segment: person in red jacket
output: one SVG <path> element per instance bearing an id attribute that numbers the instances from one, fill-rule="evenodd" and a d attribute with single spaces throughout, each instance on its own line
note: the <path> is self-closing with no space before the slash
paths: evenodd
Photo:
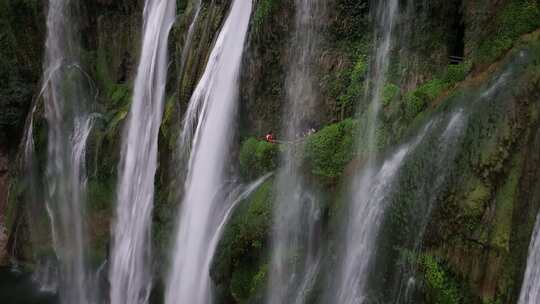
<path id="1" fill-rule="evenodd" d="M 265 136 L 265 140 L 270 143 L 275 143 L 275 138 L 272 132 L 270 132 Z"/>

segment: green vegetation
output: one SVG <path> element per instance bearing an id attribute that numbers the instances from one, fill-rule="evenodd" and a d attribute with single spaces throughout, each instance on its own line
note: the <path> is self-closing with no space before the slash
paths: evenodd
<path id="1" fill-rule="evenodd" d="M 390 83 L 386 83 L 383 89 L 382 96 L 382 101 L 384 106 L 387 106 L 399 95 L 400 89 L 397 85 Z"/>
<path id="2" fill-rule="evenodd" d="M 259 34 L 262 30 L 263 25 L 265 21 L 271 14 L 275 7 L 277 6 L 276 3 L 279 0 L 259 0 L 253 17 L 254 29 L 255 33 Z"/>
<path id="3" fill-rule="evenodd" d="M 272 215 L 273 189 L 273 181 L 269 180 L 264 183 L 246 200 L 238 207 L 225 231 L 216 254 L 211 270 L 212 276 L 218 285 L 224 285 L 238 302 L 245 303 L 248 299 L 265 286 L 268 266 L 266 253 Z"/>
<path id="4" fill-rule="evenodd" d="M 277 167 L 278 145 L 270 143 L 266 141 L 261 141 L 251 137 L 243 142 L 240 151 L 239 157 L 241 173 L 245 178 L 252 179 L 265 173 L 275 169 Z"/>
<path id="5" fill-rule="evenodd" d="M 115 191 L 116 184 L 114 180 L 109 180 L 91 179 L 88 183 L 88 205 L 92 211 L 110 211 L 113 207 Z"/>
<path id="6" fill-rule="evenodd" d="M 351 113 L 354 109 L 354 106 L 362 96 L 364 89 L 364 83 L 368 65 L 366 56 L 362 54 L 357 57 L 356 62 L 352 68 L 339 71 L 338 73 L 334 78 L 334 82 L 331 86 L 329 93 L 333 96 L 336 96 L 336 102 L 341 112 L 340 117 L 342 121 L 345 117 L 345 112 Z"/>
<path id="7" fill-rule="evenodd" d="M 111 92 L 109 97 L 113 105 L 125 105 L 131 99 L 130 96 L 130 89 L 128 85 L 122 84 L 115 84 L 112 88 Z"/>
<path id="8" fill-rule="evenodd" d="M 457 65 L 449 65 L 443 74 L 421 85 L 413 91 L 406 93 L 404 98 L 405 102 L 405 117 L 408 119 L 412 119 L 426 108 L 431 103 L 445 91 L 453 87 L 459 82 L 464 80 L 469 72 L 472 65 L 468 62 Z"/>
<path id="9" fill-rule="evenodd" d="M 425 282 L 428 288 L 428 294 L 432 299 L 432 303 L 441 304 L 457 304 L 462 302 L 463 295 L 456 280 L 444 266 L 440 260 L 433 256 L 429 255 L 424 255 L 421 259 L 421 265 L 423 269 L 424 277 Z"/>
<path id="10" fill-rule="evenodd" d="M 335 182 L 337 178 L 341 175 L 346 165 L 353 158 L 354 137 L 354 133 L 356 126 L 355 120 L 347 119 L 341 122 L 327 126 L 307 139 L 306 144 L 306 158 L 310 166 L 312 174 L 320 178 L 325 182 Z"/>
<path id="11" fill-rule="evenodd" d="M 521 163 L 521 159 L 513 159 L 511 169 L 506 180 L 503 185 L 499 188 L 495 198 L 497 211 L 495 217 L 494 232 L 491 241 L 491 243 L 499 248 L 508 252 L 510 249 L 510 241 L 512 229 L 512 217 L 515 206 L 515 199 L 517 195 L 517 191 L 519 175 L 519 170 Z"/>
<path id="12" fill-rule="evenodd" d="M 534 31 L 540 27 L 540 3 L 535 0 L 511 0 L 504 8 L 497 18 L 497 22 L 498 26 L 492 35 L 485 38 L 478 49 L 475 54 L 475 62 L 482 64 L 488 64 L 494 61 L 502 55 L 513 46 L 515 41 L 523 34 Z"/>
<path id="13" fill-rule="evenodd" d="M 410 53 L 401 52 L 401 44 L 393 49 L 386 83 L 382 91 L 382 108 L 377 122 L 376 141 L 377 162 L 388 156 L 398 144 L 418 133 L 419 127 L 442 112 L 444 123 L 458 106 L 467 117 L 466 138 L 456 146 L 456 163 L 446 167 L 448 176 L 436 197 L 428 197 L 438 175 L 433 162 L 447 153 L 438 141 L 446 125 L 430 130 L 424 142 L 411 150 L 395 181 L 395 192 L 388 202 L 381 236 L 387 239 L 378 255 L 386 264 L 380 275 L 385 284 L 395 279 L 399 249 L 412 247 L 411 242 L 422 242 L 418 253 L 411 253 L 405 262 L 415 267 L 419 283 L 417 292 L 428 303 L 485 303 L 492 300 L 508 304 L 519 283 L 513 281 L 523 262 L 518 255 L 526 255 L 534 218 L 518 223 L 516 219 L 520 213 L 536 214 L 534 197 L 525 202 L 524 187 L 533 157 L 522 152 L 536 147 L 525 138 L 538 127 L 538 58 L 535 62 L 537 72 L 521 76 L 508 85 L 512 92 L 500 100 L 495 96 L 477 106 L 470 101 L 484 88 L 511 63 L 515 69 L 518 60 L 491 67 L 484 78 L 484 66 L 502 57 L 524 33 L 536 30 L 540 25 L 540 4 L 533 0 L 509 0 L 490 8 L 488 14 L 492 16 L 485 38 L 476 38 L 470 24 L 468 6 L 463 11 L 468 38 L 466 52 L 473 52 L 464 64 L 445 66 L 448 22 L 431 14 L 444 15 L 449 9 L 444 0 L 434 0 L 426 19 L 412 21 L 417 26 L 409 44 Z M 341 245 L 338 236 L 349 211 L 348 180 L 343 174 L 359 167 L 368 147 L 369 101 L 363 100 L 374 38 L 367 0 L 337 0 L 330 4 L 329 19 L 324 26 L 317 63 L 313 70 L 320 89 L 319 111 L 314 123 L 325 127 L 306 139 L 301 172 L 317 194 L 324 207 L 321 213 L 321 236 L 329 249 L 322 258 L 326 271 L 338 257 L 332 250 Z M 128 114 L 139 42 L 141 4 L 118 4 L 126 8 L 108 20 L 101 13 L 111 15 L 114 6 L 100 3 L 84 11 L 84 47 L 98 47 L 92 50 L 81 50 L 84 66 L 95 82 L 99 100 L 91 110 L 102 114 L 95 124 L 88 143 L 88 221 L 92 248 L 88 251 L 96 263 L 104 259 L 109 239 L 120 144 L 121 127 Z M 277 168 L 280 146 L 243 135 L 274 129 L 282 123 L 290 38 L 294 25 L 292 3 L 280 0 L 258 0 L 253 15 L 241 82 L 240 142 L 232 148 L 238 155 L 237 164 L 245 182 Z M 177 89 L 175 68 L 180 56 L 172 54 L 163 120 L 159 138 L 159 156 L 152 230 L 153 256 L 160 272 L 165 270 L 178 202 L 175 196 L 182 178 L 172 171 L 179 117 L 205 63 L 206 55 L 226 12 L 227 1 L 205 2 L 182 84 Z M 269 272 L 269 239 L 275 190 L 273 181 L 267 181 L 236 209 L 226 228 L 212 265 L 211 274 L 217 293 L 225 294 L 226 303 L 256 303 L 264 292 Z M 17 146 L 21 137 L 11 130 L 21 130 L 40 73 L 42 52 L 43 37 L 13 30 L 29 23 L 26 16 L 43 26 L 42 6 L 35 0 L 14 0 L 0 4 L 0 45 L 5 51 L 0 54 L 0 137 Z M 41 104 L 36 113 L 34 133 L 38 171 L 44 171 L 47 146 L 47 125 Z M 9 226 L 19 219 L 26 188 L 20 176 L 12 176 L 6 218 Z M 182 16 L 178 16 L 178 32 L 171 35 L 171 46 L 180 46 L 184 38 Z M 433 203 L 429 223 L 425 223 L 422 204 Z M 50 252 L 50 239 L 45 240 L 33 252 Z M 303 260 L 299 252 L 288 252 L 289 264 Z M 189 11 L 185 0 L 177 0 L 179 14 Z M 427 227 L 423 240 L 416 240 L 420 224 Z M 41 57 L 32 68 L 30 47 Z M 474 63 L 474 79 L 458 87 L 471 71 Z M 41 229 L 45 239 L 50 237 L 50 229 Z M 16 4 L 18 11 L 9 12 L 10 4 Z M 97 19 L 100 27 L 95 31 L 91 28 Z M 49 227 L 45 214 L 41 227 Z M 30 17 L 29 7 L 39 12 Z M 485 285 L 493 285 L 493 290 L 483 290 Z M 484 259 L 493 255 L 501 259 Z M 504 267 L 493 267 L 499 261 Z M 407 89 L 420 82 L 416 89 Z M 28 42 L 18 36 L 28 36 Z M 477 297 L 471 301 L 469 293 Z"/>

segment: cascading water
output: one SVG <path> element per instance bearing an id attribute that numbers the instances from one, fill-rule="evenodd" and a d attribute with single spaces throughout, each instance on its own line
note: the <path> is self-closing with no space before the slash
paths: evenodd
<path id="1" fill-rule="evenodd" d="M 371 98 L 371 103 L 368 109 L 367 144 L 367 161 L 363 170 L 360 174 L 353 178 L 349 195 L 351 203 L 349 213 L 351 217 L 348 221 L 345 233 L 345 241 L 344 256 L 340 271 L 337 290 L 334 297 L 337 302 L 346 304 L 353 303 L 363 303 L 366 299 L 366 283 L 368 270 L 375 248 L 377 233 L 384 210 L 382 201 L 396 174 L 409 148 L 407 145 L 401 149 L 377 171 L 375 167 L 375 151 L 377 144 L 376 132 L 377 126 L 377 119 L 381 106 L 382 90 L 384 86 L 388 69 L 394 28 L 398 15 L 399 0 L 387 0 L 377 3 L 376 18 L 378 25 L 375 31 L 375 58 L 371 72 L 374 83 L 366 88 L 366 99 Z"/>
<path id="2" fill-rule="evenodd" d="M 53 244 L 59 262 L 60 280 L 60 298 L 63 303 L 78 303 L 83 304 L 91 302 L 87 284 L 88 278 L 85 255 L 86 247 L 86 235 L 84 221 L 84 213 L 86 193 L 85 160 L 86 144 L 92 125 L 93 118 L 88 113 L 88 99 L 85 93 L 86 76 L 81 72 L 78 64 L 80 51 L 74 23 L 78 1 L 49 1 L 47 20 L 47 34 L 44 67 L 44 86 L 42 90 L 45 107 L 45 114 L 48 124 L 48 144 L 46 174 L 47 193 L 46 206 L 51 221 Z"/>
<path id="3" fill-rule="evenodd" d="M 299 171 L 301 160 L 297 158 L 303 147 L 301 135 L 311 128 L 310 122 L 314 119 L 313 114 L 317 92 L 314 82 L 313 68 L 316 64 L 315 60 L 319 37 L 318 26 L 325 7 L 324 1 L 296 0 L 295 32 L 292 38 L 290 50 L 291 63 L 287 78 L 286 94 L 288 103 L 286 108 L 283 128 L 287 143 L 286 150 L 282 157 L 282 164 L 277 178 L 276 189 L 277 193 L 276 204 L 274 211 L 274 226 L 272 238 L 272 253 L 270 273 L 269 288 L 267 295 L 267 303 L 271 304 L 290 303 L 304 303 L 306 297 L 315 281 L 319 270 L 320 258 L 318 232 L 320 213 L 319 203 L 315 196 L 307 188 Z"/>
<path id="4" fill-rule="evenodd" d="M 366 85 L 366 100 L 371 99 L 369 110 L 367 133 L 368 170 L 374 158 L 374 150 L 377 145 L 376 130 L 378 125 L 377 121 L 381 106 L 381 102 L 383 93 L 383 89 L 387 78 L 388 67 L 390 62 L 390 54 L 392 47 L 394 27 L 398 17 L 399 0 L 383 0 L 378 3 L 376 13 L 377 26 L 375 30 L 375 43 L 376 47 L 374 51 L 375 59 L 371 71 L 372 84 Z"/>
<path id="5" fill-rule="evenodd" d="M 399 244 L 400 248 L 406 248 L 412 252 L 420 252 L 424 232 L 435 204 L 445 186 L 447 181 L 453 173 L 451 169 L 455 163 L 455 156 L 466 125 L 466 115 L 461 107 L 447 115 L 439 115 L 430 120 L 430 131 L 423 142 L 419 144 L 415 151 L 411 151 L 411 155 L 402 165 L 406 172 L 399 176 L 393 187 L 393 192 L 387 195 L 385 205 L 407 205 L 407 200 L 401 201 L 403 197 L 402 193 L 410 193 L 407 197 L 411 203 L 409 212 L 418 216 L 411 225 L 413 227 L 407 227 L 408 234 L 405 243 Z M 389 288 L 388 297 L 394 299 L 396 303 L 416 303 L 413 297 L 416 286 L 416 265 L 409 265 L 402 255 L 394 267 L 398 275 L 392 290 Z M 414 175 L 415 182 L 411 182 L 411 168 L 421 168 Z M 427 155 L 433 155 L 433 157 L 424 157 Z M 404 184 L 411 188 L 405 188 Z"/>
<path id="6" fill-rule="evenodd" d="M 536 222 L 529 248 L 529 255 L 527 261 L 527 265 L 518 302 L 520 304 L 529 304 L 538 303 L 540 300 L 540 234 L 540 216 L 537 216 Z"/>
<path id="7" fill-rule="evenodd" d="M 479 93 L 466 100 L 468 105 L 461 105 L 448 113 L 440 113 L 432 119 L 433 129 L 411 158 L 407 162 L 408 172 L 401 177 L 394 195 L 390 198 L 391 204 L 406 205 L 408 200 L 412 203 L 406 217 L 411 218 L 407 227 L 408 235 L 403 237 L 400 244 L 393 244 L 411 252 L 420 252 L 426 229 L 437 201 L 447 188 L 449 183 L 455 183 L 457 163 L 456 161 L 465 138 L 471 117 L 475 115 L 501 91 L 510 73 L 510 69 L 495 78 L 493 82 Z M 396 263 L 397 279 L 394 288 L 397 293 L 393 296 L 395 301 L 399 303 L 415 303 L 416 301 L 412 296 L 416 287 L 417 265 L 407 263 L 407 257 L 400 257 Z M 406 200 L 398 194 L 401 193 L 408 193 Z M 412 172 L 410 168 L 415 168 Z"/>
<path id="8" fill-rule="evenodd" d="M 113 233 L 113 246 L 109 272 L 110 288 L 110 299 L 112 304 L 127 303 L 131 304 L 144 303 L 148 301 L 152 281 L 149 262 L 151 251 L 151 217 L 154 195 L 154 179 L 157 167 L 158 134 L 162 118 L 166 81 L 168 36 L 175 18 L 176 0 L 147 0 L 144 9 L 144 17 L 142 50 L 135 83 L 133 99 L 124 133 L 118 184 L 116 221 Z"/>
<path id="9" fill-rule="evenodd" d="M 355 202 L 350 209 L 351 218 L 349 220 L 346 238 L 346 248 L 336 294 L 336 302 L 348 304 L 364 303 L 367 299 L 366 283 L 370 263 L 373 257 L 378 233 L 385 209 L 385 200 L 390 194 L 403 162 L 407 156 L 422 140 L 431 127 L 429 123 L 412 141 L 403 145 L 377 168 L 373 165 L 372 169 L 363 171 L 363 175 L 358 177 L 361 181 L 361 187 L 355 195 Z"/>
<path id="10" fill-rule="evenodd" d="M 196 131 L 182 130 L 187 134 L 193 134 L 189 164 L 185 187 L 185 194 L 180 209 L 171 269 L 166 288 L 165 303 L 169 304 L 180 303 L 205 304 L 212 302 L 212 296 L 209 271 L 210 264 L 215 248 L 213 241 L 221 223 L 227 213 L 228 205 L 222 193 L 226 185 L 225 172 L 230 151 L 230 143 L 234 134 L 232 123 L 237 108 L 238 90 L 238 81 L 242 56 L 252 8 L 252 1 L 235 0 L 231 5 L 229 14 L 221 30 L 204 73 L 191 99 L 185 122 L 193 115 L 197 117 Z"/>

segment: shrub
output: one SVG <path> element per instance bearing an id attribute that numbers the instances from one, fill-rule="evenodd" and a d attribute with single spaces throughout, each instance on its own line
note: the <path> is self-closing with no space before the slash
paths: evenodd
<path id="1" fill-rule="evenodd" d="M 426 102 L 430 102 L 436 99 L 436 97 L 440 95 L 447 86 L 447 83 L 442 80 L 436 78 L 424 84 L 417 88 L 417 89 L 414 93 L 416 96 L 426 101 Z"/>
<path id="2" fill-rule="evenodd" d="M 353 148 L 354 142 L 353 135 L 356 124 L 354 120 L 347 119 L 341 122 L 327 126 L 307 139 L 306 146 L 306 157 L 311 169 L 311 173 L 323 179 L 328 182 L 332 182 L 341 175 L 345 166 L 353 157 Z"/>
<path id="3" fill-rule="evenodd" d="M 353 105 L 361 96 L 364 90 L 364 83 L 365 77 L 368 67 L 366 56 L 362 54 L 360 54 L 354 66 L 343 71 L 340 71 L 339 75 L 335 79 L 335 83 L 330 91 L 331 96 L 336 96 L 337 102 L 342 112 L 341 119 L 344 119 L 345 112 L 348 112 L 354 108 Z M 340 93 L 331 93 L 334 91 Z"/>
<path id="4" fill-rule="evenodd" d="M 368 66 L 367 59 L 365 55 L 360 55 L 357 60 L 351 74 L 351 82 L 356 83 L 361 82 L 363 81 L 368 68 Z"/>
<path id="5" fill-rule="evenodd" d="M 470 72 L 472 65 L 470 62 L 464 62 L 464 63 L 456 65 L 452 65 L 448 66 L 448 69 L 445 76 L 444 77 L 445 82 L 451 85 L 456 84 L 456 83 L 464 80 L 469 72 Z"/>
<path id="6" fill-rule="evenodd" d="M 412 92 L 411 92 L 405 95 L 405 117 L 409 120 L 411 120 L 417 116 L 420 112 L 424 110 L 427 104 L 425 100 L 420 97 Z"/>
<path id="7" fill-rule="evenodd" d="M 460 291 L 455 281 L 436 258 L 429 255 L 425 255 L 422 260 L 422 264 L 424 271 L 424 279 L 429 290 L 430 295 L 432 296 L 435 303 L 442 304 L 453 304 L 460 303 L 461 301 Z"/>
<path id="8" fill-rule="evenodd" d="M 470 71 L 472 65 L 469 61 L 458 65 L 449 65 L 443 74 L 419 86 L 419 87 L 405 95 L 405 115 L 407 119 L 413 119 L 418 114 L 426 108 L 428 104 L 434 101 L 437 97 L 457 83 L 464 80 Z"/>
<path id="9" fill-rule="evenodd" d="M 276 168 L 277 166 L 278 145 L 264 141 L 260 141 L 252 137 L 244 141 L 241 148 L 239 157 L 240 159 L 240 166 L 242 175 L 247 178 L 250 179 L 261 175 Z"/>

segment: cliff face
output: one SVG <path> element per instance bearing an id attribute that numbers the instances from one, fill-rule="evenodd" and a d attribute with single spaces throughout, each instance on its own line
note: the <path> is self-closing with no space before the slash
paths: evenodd
<path id="1" fill-rule="evenodd" d="M 461 109 L 469 119 L 461 140 L 451 149 L 455 156 L 444 169 L 432 161 L 446 156 L 449 152 L 428 144 L 419 147 L 399 178 L 398 194 L 392 196 L 383 225 L 372 298 L 374 303 L 398 297 L 405 278 L 415 278 L 415 300 L 420 303 L 515 303 L 521 285 L 531 233 L 540 204 L 540 37 L 540 5 L 534 0 L 417 1 L 402 1 L 398 32 L 396 36 L 377 134 L 378 150 L 382 158 L 429 123 Z M 326 13 L 321 19 L 321 41 L 315 68 L 319 94 L 312 124 L 318 131 L 306 139 L 304 176 L 318 188 L 325 203 L 322 222 L 325 245 L 324 269 L 328 270 L 313 290 L 313 299 L 319 299 L 335 268 L 339 228 L 344 219 L 344 191 L 351 176 L 362 167 L 365 154 L 355 148 L 363 138 L 362 128 L 367 122 L 367 105 L 364 90 L 373 56 L 373 21 L 368 0 L 335 0 L 327 2 Z M 8 0 L 0 4 L 0 129 L 0 223 L 7 228 L 9 254 L 29 263 L 38 255 L 51 255 L 49 234 L 31 235 L 32 226 L 48 227 L 44 212 L 29 212 L 24 195 L 29 190 L 21 162 L 23 132 L 32 104 L 36 104 L 34 137 L 39 171 L 46 162 L 46 124 L 38 95 L 45 34 L 46 1 Z M 102 114 L 92 132 L 87 155 L 89 198 L 88 216 L 92 245 L 92 260 L 97 264 L 107 256 L 110 222 L 113 214 L 122 125 L 129 110 L 140 45 L 143 1 L 98 0 L 80 2 L 83 67 L 95 84 L 93 111 Z M 245 181 L 276 168 L 279 148 L 256 140 L 269 131 L 280 132 L 284 108 L 286 72 L 290 63 L 289 49 L 295 11 L 292 0 L 257 0 L 244 53 L 235 158 L 231 163 Z M 153 233 L 156 263 L 165 266 L 182 177 L 175 170 L 177 137 L 189 98 L 203 70 L 215 38 L 230 4 L 230 0 L 203 0 L 190 47 L 185 54 L 186 34 L 194 14 L 194 1 L 178 0 L 177 20 L 171 32 L 169 77 L 164 117 L 159 140 L 159 162 Z M 211 271 L 220 303 L 255 303 L 262 300 L 267 280 L 272 204 L 274 197 L 273 180 L 269 180 L 235 211 L 221 242 Z M 487 97 L 489 103 L 475 103 L 508 69 L 519 69 L 505 83 L 503 92 Z M 464 57 L 460 64 L 450 65 L 450 56 Z M 444 174 L 444 181 L 433 190 L 432 181 Z M 0 232 L 0 262 L 2 258 L 2 237 Z M 430 136 L 441 135 L 434 130 Z"/>

